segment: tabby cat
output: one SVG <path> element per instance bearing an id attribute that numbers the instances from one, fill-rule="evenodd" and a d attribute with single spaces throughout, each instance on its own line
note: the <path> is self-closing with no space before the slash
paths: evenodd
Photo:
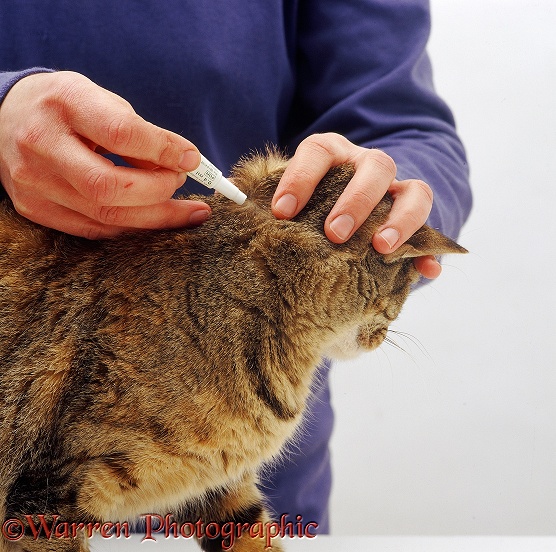
<path id="1" fill-rule="evenodd" d="M 32 529 L 42 522 L 88 523 L 131 519 L 148 512 L 170 513 L 180 522 L 267 524 L 268 515 L 256 484 L 258 467 L 276 457 L 300 423 L 317 365 L 323 355 L 344 356 L 380 345 L 418 275 L 411 257 L 466 251 L 426 225 L 393 255 L 380 255 L 371 248 L 371 236 L 388 214 L 392 201 L 387 195 L 360 229 L 345 245 L 332 244 L 322 233 L 324 220 L 354 171 L 349 165 L 330 170 L 303 211 L 292 221 L 276 220 L 270 211 L 270 200 L 287 162 L 279 154 L 256 155 L 239 163 L 231 177 L 249 198 L 241 207 L 219 195 L 208 198 L 213 217 L 196 229 L 133 232 L 110 240 L 90 241 L 41 227 L 19 217 L 7 200 L 0 207 L 0 518 L 12 521 L 4 526 L 5 535 L 17 518 L 27 527 L 22 539 L 0 542 L 0 550 L 76 552 L 89 550 L 84 530 L 68 538 L 47 538 L 44 530 L 37 536 Z M 263 550 L 268 543 L 261 535 L 249 536 L 247 528 L 233 542 L 201 536 L 199 543 L 206 552 L 232 546 L 236 552 Z M 277 538 L 271 546 L 281 549 Z"/>

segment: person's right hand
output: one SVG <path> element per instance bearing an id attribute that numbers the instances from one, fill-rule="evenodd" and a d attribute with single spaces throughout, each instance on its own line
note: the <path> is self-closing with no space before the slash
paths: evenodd
<path id="1" fill-rule="evenodd" d="M 184 183 L 188 171 L 194 170 L 200 163 L 199 151 L 191 142 L 176 134 L 158 127 L 142 119 L 124 99 L 100 87 L 82 75 L 70 72 L 36 74 L 25 77 L 13 86 L 0 106 L 0 180 L 18 212 L 36 223 L 90 239 L 109 237 L 132 228 L 156 229 L 198 225 L 210 216 L 210 208 L 203 202 L 171 199 L 173 193 Z M 117 153 L 133 167 L 117 167 L 100 153 Z"/>

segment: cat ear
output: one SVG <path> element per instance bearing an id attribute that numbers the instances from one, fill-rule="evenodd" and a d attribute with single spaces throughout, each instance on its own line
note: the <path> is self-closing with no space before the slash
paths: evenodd
<path id="1" fill-rule="evenodd" d="M 386 262 L 394 262 L 401 259 L 408 258 L 412 258 L 429 255 L 442 255 L 452 253 L 467 253 L 468 251 L 451 239 L 445 236 L 441 233 L 426 225 L 424 225 L 393 253 L 384 255 Z"/>

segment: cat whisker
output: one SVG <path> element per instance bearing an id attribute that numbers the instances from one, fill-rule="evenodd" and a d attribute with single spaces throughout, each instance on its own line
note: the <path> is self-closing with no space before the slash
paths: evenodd
<path id="1" fill-rule="evenodd" d="M 387 336 L 388 337 L 385 337 L 383 342 L 407 354 L 409 354 L 406 350 L 395 341 Z"/>
<path id="2" fill-rule="evenodd" d="M 405 354 L 409 358 L 415 363 L 416 363 L 414 356 L 407 350 L 397 342 L 392 339 L 391 337 L 387 336 L 384 341 L 386 343 Z M 388 332 L 398 335 L 403 338 L 411 338 L 410 334 L 405 334 L 402 332 L 398 332 L 394 330 L 389 329 Z"/>
<path id="3" fill-rule="evenodd" d="M 427 358 L 432 359 L 431 355 L 423 344 L 419 339 L 412 335 L 408 333 L 395 330 L 389 328 L 389 331 L 402 338 L 409 341 L 417 347 L 421 353 L 425 355 Z"/>

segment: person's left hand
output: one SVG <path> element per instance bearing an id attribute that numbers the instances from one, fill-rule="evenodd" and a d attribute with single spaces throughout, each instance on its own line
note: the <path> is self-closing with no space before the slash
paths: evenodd
<path id="1" fill-rule="evenodd" d="M 392 158 L 380 150 L 363 148 L 352 143 L 343 136 L 332 133 L 313 135 L 302 141 L 288 165 L 277 188 L 272 203 L 272 211 L 277 218 L 286 219 L 292 218 L 305 206 L 317 185 L 331 167 L 350 162 L 355 168 L 355 173 L 326 219 L 324 227 L 326 236 L 334 243 L 342 243 L 348 240 L 366 219 L 388 190 L 394 201 L 388 220 L 377 231 L 373 237 L 372 244 L 377 251 L 384 254 L 393 252 L 424 224 L 432 208 L 433 194 L 431 188 L 421 180 L 395 180 L 396 166 Z M 441 266 L 432 255 L 415 259 L 415 267 L 425 277 L 431 279 L 440 276 Z"/>

